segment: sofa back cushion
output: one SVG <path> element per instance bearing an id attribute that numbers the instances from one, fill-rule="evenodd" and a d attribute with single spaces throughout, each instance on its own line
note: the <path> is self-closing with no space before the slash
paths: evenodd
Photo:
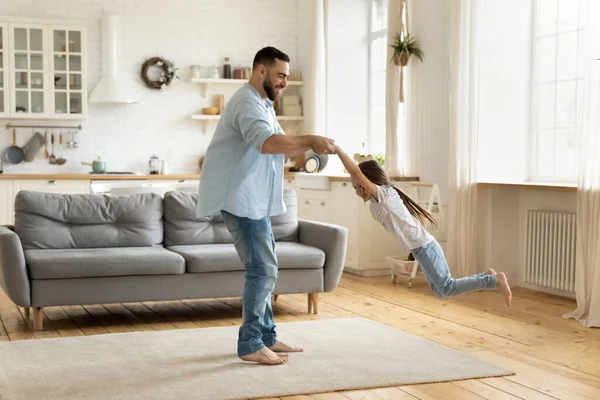
<path id="1" fill-rule="evenodd" d="M 196 217 L 196 207 L 198 195 L 194 193 L 173 191 L 166 193 L 164 199 L 164 210 L 165 246 L 225 243 L 232 243 L 233 239 L 229 233 L 221 215 L 212 217 Z M 270 218 L 274 235 L 276 241 L 297 241 L 298 232 L 297 201 L 295 191 L 288 189 L 284 189 L 284 202 L 287 208 L 286 214 Z"/>
<path id="2" fill-rule="evenodd" d="M 162 198 L 158 194 L 146 193 L 129 196 L 114 196 L 83 194 L 56 194 L 27 191 L 20 191 L 15 198 L 15 231 L 19 236 L 24 249 L 54 249 L 149 246 L 161 244 L 163 239 L 162 206 Z"/>

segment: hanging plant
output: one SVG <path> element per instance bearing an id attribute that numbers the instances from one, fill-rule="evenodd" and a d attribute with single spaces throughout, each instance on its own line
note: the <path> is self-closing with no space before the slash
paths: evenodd
<path id="1" fill-rule="evenodd" d="M 419 45 L 417 38 L 412 36 L 408 33 L 404 36 L 399 33 L 394 37 L 394 44 L 390 45 L 394 50 L 393 59 L 394 64 L 398 66 L 403 67 L 407 65 L 412 55 L 416 56 L 423 63 L 424 55 Z"/>
<path id="2" fill-rule="evenodd" d="M 174 63 L 161 57 L 152 57 L 144 62 L 141 69 L 141 79 L 146 86 L 150 88 L 159 90 L 164 88 L 170 84 L 174 78 L 180 79 L 174 72 L 178 69 L 174 67 Z M 151 77 L 149 72 L 157 68 L 160 74 L 152 74 L 156 76 Z"/>

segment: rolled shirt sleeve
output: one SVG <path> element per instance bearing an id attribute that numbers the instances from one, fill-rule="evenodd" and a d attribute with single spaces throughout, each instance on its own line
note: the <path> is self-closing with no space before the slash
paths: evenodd
<path id="1" fill-rule="evenodd" d="M 234 116 L 234 122 L 239 129 L 245 142 L 256 149 L 257 151 L 262 153 L 262 148 L 265 141 L 275 133 L 272 129 L 269 123 L 265 118 L 265 113 L 262 109 L 266 106 L 256 99 L 247 98 L 239 103 Z"/>

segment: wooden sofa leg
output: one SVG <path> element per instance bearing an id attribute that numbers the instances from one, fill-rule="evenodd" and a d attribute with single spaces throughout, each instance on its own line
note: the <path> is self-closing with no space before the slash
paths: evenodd
<path id="1" fill-rule="evenodd" d="M 43 307 L 35 307 L 33 310 L 33 314 L 34 318 L 33 325 L 35 331 L 41 331 L 43 327 Z"/>
<path id="2" fill-rule="evenodd" d="M 308 313 L 310 313 L 314 312 L 314 314 L 318 314 L 318 293 L 309 293 L 308 296 Z"/>
<path id="3" fill-rule="evenodd" d="M 30 323 L 30 307 L 24 307 L 24 317 L 28 326 Z"/>
<path id="4" fill-rule="evenodd" d="M 273 298 L 274 301 L 277 301 L 279 296 L 280 295 L 274 295 Z"/>

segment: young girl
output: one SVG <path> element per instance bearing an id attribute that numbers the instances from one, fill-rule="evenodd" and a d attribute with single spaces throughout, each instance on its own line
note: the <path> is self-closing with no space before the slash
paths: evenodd
<path id="1" fill-rule="evenodd" d="M 337 146 L 336 153 L 351 176 L 351 181 L 357 195 L 365 201 L 369 201 L 369 206 L 372 217 L 384 226 L 387 231 L 394 234 L 398 242 L 410 250 L 415 259 L 419 262 L 434 294 L 439 298 L 444 298 L 482 289 L 495 289 L 501 294 L 507 305 L 511 307 L 512 295 L 505 273 L 497 273 L 491 269 L 486 272 L 458 279 L 452 278 L 446 259 L 440 246 L 433 236 L 421 225 L 428 222 L 438 226 L 433 216 L 393 185 L 386 173 L 377 161 L 373 160 L 365 161 L 357 164 Z"/>

